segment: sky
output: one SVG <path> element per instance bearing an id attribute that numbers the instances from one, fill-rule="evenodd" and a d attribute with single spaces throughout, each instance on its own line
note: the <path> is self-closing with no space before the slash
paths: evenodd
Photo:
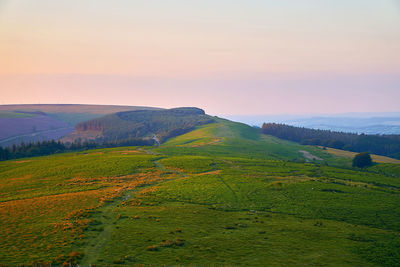
<path id="1" fill-rule="evenodd" d="M 165 107 L 196 106 L 205 109 L 208 114 L 288 114 L 364 112 L 391 112 L 400 110 L 400 0 L 208 0 L 84 0 L 0 0 L 0 104 L 45 103 L 117 104 Z"/>

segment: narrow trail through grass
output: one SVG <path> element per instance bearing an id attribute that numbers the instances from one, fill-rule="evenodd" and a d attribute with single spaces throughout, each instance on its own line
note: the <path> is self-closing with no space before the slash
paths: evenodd
<path id="1" fill-rule="evenodd" d="M 99 226 L 91 230 L 98 235 L 91 236 L 87 242 L 86 247 L 84 251 L 84 257 L 82 261 L 83 265 L 88 265 L 97 262 L 99 256 L 101 251 L 106 245 L 112 233 L 116 227 L 115 223 L 117 214 L 116 209 L 127 197 L 123 196 L 105 205 L 99 209 L 93 218 L 94 222 Z M 124 194 L 128 196 L 130 192 L 129 191 Z"/>
<path id="2" fill-rule="evenodd" d="M 218 175 L 218 179 L 230 190 L 228 191 L 231 191 L 234 198 L 234 201 L 238 203 L 238 197 L 236 193 L 229 184 L 226 183 L 226 182 L 221 175 Z"/>
<path id="3" fill-rule="evenodd" d="M 149 185 L 141 186 L 137 188 L 123 192 L 121 196 L 116 198 L 100 207 L 94 214 L 92 217 L 93 222 L 87 231 L 87 236 L 84 251 L 84 257 L 82 260 L 82 264 L 88 266 L 98 262 L 102 251 L 107 245 L 114 231 L 118 230 L 118 226 L 117 224 L 119 217 L 119 213 L 118 209 L 122 203 L 131 199 L 135 192 L 139 192 L 145 188 L 153 186 L 163 182 L 162 181 L 157 183 Z M 153 161 L 155 168 L 165 173 L 170 171 L 160 162 L 163 158 Z M 187 177 L 187 174 L 177 171 L 173 171 L 174 173 L 179 175 L 182 177 Z M 147 154 L 156 154 L 152 151 L 145 150 Z"/>

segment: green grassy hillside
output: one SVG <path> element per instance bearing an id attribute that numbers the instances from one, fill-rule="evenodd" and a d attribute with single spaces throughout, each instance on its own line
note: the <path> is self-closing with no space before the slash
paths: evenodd
<path id="1" fill-rule="evenodd" d="M 251 127 L 245 124 L 230 121 L 225 119 L 215 118 L 217 123 L 201 126 L 198 130 L 190 132 L 168 141 L 158 151 L 171 155 L 182 155 L 227 156 L 251 158 L 288 160 L 302 162 L 317 162 L 327 164 L 345 166 L 351 166 L 351 160 L 333 155 L 317 147 L 300 145 L 296 143 L 276 138 L 272 136 L 261 134 L 259 129 Z M 307 151 L 321 160 L 311 160 L 305 157 L 301 151 Z"/>
<path id="2" fill-rule="evenodd" d="M 9 265 L 38 263 L 116 265 L 152 264 L 157 265 L 234 265 L 263 266 L 267 265 L 392 266 L 400 265 L 400 170 L 398 164 L 380 164 L 362 171 L 351 169 L 349 159 L 337 157 L 315 147 L 303 146 L 261 134 L 258 129 L 216 118 L 216 123 L 201 126 L 196 130 L 170 140 L 159 147 L 122 147 L 0 162 L 0 263 Z M 310 154 L 318 158 L 310 159 Z"/>

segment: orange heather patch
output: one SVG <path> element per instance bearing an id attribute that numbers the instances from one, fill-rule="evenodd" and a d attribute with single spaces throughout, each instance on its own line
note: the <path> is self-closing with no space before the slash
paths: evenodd
<path id="1" fill-rule="evenodd" d="M 222 142 L 222 138 L 215 138 L 210 141 L 208 142 L 200 142 L 190 146 L 191 147 L 199 147 L 209 145 L 215 145 L 221 142 Z"/>
<path id="2" fill-rule="evenodd" d="M 159 189 L 159 186 L 151 186 L 153 187 L 149 187 L 144 189 L 139 192 L 139 195 L 142 196 L 146 195 L 150 195 L 155 192 Z"/>
<path id="3" fill-rule="evenodd" d="M 169 171 L 180 173 L 184 173 L 188 172 L 186 170 L 181 168 L 175 167 L 166 166 Z"/>
<path id="4" fill-rule="evenodd" d="M 30 173 L 29 175 L 21 176 L 23 177 L 8 178 L 5 180 L 3 181 L 5 182 L 0 184 L 0 188 L 4 188 L 18 186 L 19 184 L 23 184 L 27 182 L 26 181 L 32 178 L 32 176 Z"/>
<path id="5" fill-rule="evenodd" d="M 21 160 L 17 161 L 13 161 L 13 162 L 18 164 L 32 162 L 32 160 Z"/>
<path id="6" fill-rule="evenodd" d="M 212 171 L 200 173 L 193 175 L 196 176 L 211 175 L 216 175 L 221 173 L 221 170 L 215 170 L 217 171 Z"/>
<path id="7" fill-rule="evenodd" d="M 32 174 L 28 174 L 21 177 L 9 178 L 7 178 L 7 183 L 11 181 L 25 180 L 30 179 L 32 178 Z"/>
<path id="8" fill-rule="evenodd" d="M 83 230 L 90 221 L 88 218 L 75 218 L 72 220 L 67 216 L 72 212 L 94 209 L 99 203 L 100 197 L 104 194 L 105 190 L 94 190 L 84 192 L 60 194 L 58 195 L 38 197 L 29 199 L 16 200 L 0 203 L 0 241 L 0 249 L 6 251 L 12 248 L 5 262 L 12 263 L 13 259 L 24 258 L 30 258 L 33 262 L 36 257 L 45 258 L 52 258 L 64 251 L 69 249 L 73 241 Z M 54 247 L 50 250 L 47 249 L 49 245 Z M 63 224 L 61 230 L 57 225 Z"/>
<path id="9" fill-rule="evenodd" d="M 141 187 L 154 184 L 159 181 L 170 179 L 173 175 L 166 175 L 160 170 L 150 169 L 145 172 L 117 177 L 106 177 L 90 178 L 76 177 L 56 186 L 62 187 L 67 185 L 77 189 L 90 184 L 97 184 L 103 188 L 92 190 L 29 198 L 30 199 L 12 200 L 0 203 L 0 252 L 3 262 L 10 264 L 23 262 L 32 264 L 37 263 L 42 259 L 54 259 L 60 255 L 68 255 L 74 243 L 84 239 L 84 232 L 91 222 L 92 211 L 122 195 L 124 191 L 131 190 Z M 10 181 L 23 182 L 31 176 L 16 178 L 11 178 Z"/>
<path id="10" fill-rule="evenodd" d="M 118 152 L 125 155 L 131 153 L 143 153 L 143 151 L 135 150 L 123 150 L 125 151 L 120 151 Z"/>

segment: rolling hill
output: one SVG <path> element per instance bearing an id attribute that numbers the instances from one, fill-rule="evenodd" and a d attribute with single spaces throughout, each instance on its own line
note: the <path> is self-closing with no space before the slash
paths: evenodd
<path id="1" fill-rule="evenodd" d="M 236 121 L 246 123 L 250 125 L 255 125 L 261 127 L 264 122 L 284 124 L 298 127 L 302 127 L 314 129 L 327 130 L 341 132 L 358 133 L 371 134 L 369 135 L 379 134 L 381 135 L 400 134 L 400 112 L 362 112 L 360 113 L 349 113 L 333 115 L 311 115 L 313 116 L 289 114 L 283 115 L 228 115 L 227 118 Z"/>
<path id="2" fill-rule="evenodd" d="M 27 264 L 139 265 L 235 265 L 258 266 L 273 265 L 346 266 L 400 266 L 400 164 L 379 164 L 364 170 L 350 168 L 350 159 L 335 156 L 317 147 L 305 146 L 263 134 L 256 128 L 214 117 L 214 122 L 198 126 L 194 130 L 170 139 L 157 147 L 126 147 L 91 150 L 0 162 L 0 257 L 0 264 L 12 265 Z M 320 159 L 310 161 L 302 150 Z"/>
<path id="3" fill-rule="evenodd" d="M 210 116 L 205 114 L 203 110 L 196 108 L 175 108 L 163 110 L 140 110 L 120 112 L 83 122 L 79 123 L 76 127 L 76 131 L 64 139 L 65 141 L 86 140 L 94 140 L 100 142 L 117 142 L 121 140 L 140 138 L 157 138 L 157 140 L 163 141 L 173 136 L 179 135 L 194 129 L 197 126 L 213 122 L 215 120 Z"/>
<path id="4" fill-rule="evenodd" d="M 76 124 L 81 122 L 117 112 L 135 110 L 159 110 L 159 108 L 128 106 L 87 105 L 67 104 L 39 104 L 37 105 L 0 105 L 0 129 L 2 129 L 0 133 L 0 146 L 6 147 L 14 144 L 50 140 L 54 139 L 57 140 L 73 132 Z"/>
<path id="5" fill-rule="evenodd" d="M 69 123 L 52 117 L 42 112 L 32 112 L 20 111 L 18 112 L 0 112 L 0 128 L 2 129 L 0 132 L 0 145 L 5 147 L 14 144 L 18 144 L 22 142 L 33 142 L 45 140 L 58 139 L 70 133 L 74 128 Z"/>

